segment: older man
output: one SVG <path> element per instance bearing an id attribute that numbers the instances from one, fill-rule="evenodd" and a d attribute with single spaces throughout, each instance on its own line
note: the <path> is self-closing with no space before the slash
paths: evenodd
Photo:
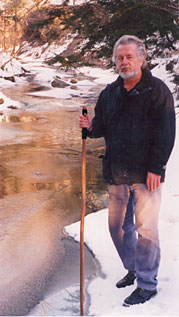
<path id="1" fill-rule="evenodd" d="M 153 76 L 147 67 L 145 47 L 142 41 L 135 36 L 125 35 L 118 40 L 114 47 L 113 57 L 119 72 L 119 76 L 116 81 L 108 85 L 101 93 L 95 108 L 95 115 L 92 121 L 88 115 L 80 116 L 80 128 L 86 127 L 88 136 L 92 138 L 105 137 L 106 151 L 103 161 L 103 173 L 104 179 L 109 185 L 109 228 L 112 239 L 125 268 L 128 272 L 126 276 L 117 282 L 116 286 L 120 288 L 132 285 L 136 279 L 137 287 L 130 296 L 125 299 L 124 304 L 126 306 L 143 303 L 157 294 L 157 276 L 160 259 L 160 251 L 158 233 L 158 218 L 160 206 L 162 182 L 164 182 L 166 165 L 174 144 L 175 134 L 175 115 L 172 94 L 164 82 Z"/>

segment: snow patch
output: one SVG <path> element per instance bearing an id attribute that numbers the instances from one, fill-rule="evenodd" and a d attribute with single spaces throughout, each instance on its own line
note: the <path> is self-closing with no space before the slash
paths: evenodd
<path id="1" fill-rule="evenodd" d="M 48 43 L 38 47 L 34 47 L 29 44 L 28 42 L 24 42 L 21 49 L 22 53 L 20 56 L 22 60 L 31 60 L 35 59 L 36 60 L 45 61 L 54 57 L 57 55 L 61 54 L 64 50 L 65 51 L 72 42 L 74 38 L 78 35 L 77 31 L 76 33 L 70 33 L 60 39 L 60 43 L 64 43 L 62 44 L 58 44 L 55 42 L 49 45 Z"/>

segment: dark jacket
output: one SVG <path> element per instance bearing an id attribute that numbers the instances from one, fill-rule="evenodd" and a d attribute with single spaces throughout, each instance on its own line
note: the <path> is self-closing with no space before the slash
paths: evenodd
<path id="1" fill-rule="evenodd" d="M 133 89 L 128 92 L 123 86 L 123 79 L 120 77 L 114 82 L 110 84 L 101 92 L 95 108 L 95 116 L 92 122 L 93 129 L 92 132 L 88 132 L 88 136 L 92 138 L 104 137 L 106 144 L 106 152 L 103 161 L 103 175 L 106 182 L 112 184 L 121 184 L 146 183 L 147 171 L 161 175 L 161 182 L 164 182 L 166 164 L 168 160 L 174 144 L 175 134 L 175 115 L 173 98 L 170 91 L 163 81 L 153 76 L 147 68 L 143 71 L 142 79 Z"/>

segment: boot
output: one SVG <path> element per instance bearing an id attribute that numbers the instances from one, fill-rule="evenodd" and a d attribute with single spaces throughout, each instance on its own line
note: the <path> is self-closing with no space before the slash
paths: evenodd
<path id="1" fill-rule="evenodd" d="M 157 294 L 157 290 L 148 290 L 140 288 L 136 288 L 136 290 L 132 292 L 130 296 L 125 299 L 124 302 L 123 306 L 128 306 L 137 304 L 141 304 L 144 303 Z"/>
<path id="2" fill-rule="evenodd" d="M 116 287 L 119 288 L 123 288 L 127 286 L 133 285 L 136 278 L 135 271 L 128 271 L 128 274 L 123 278 L 116 283 Z"/>

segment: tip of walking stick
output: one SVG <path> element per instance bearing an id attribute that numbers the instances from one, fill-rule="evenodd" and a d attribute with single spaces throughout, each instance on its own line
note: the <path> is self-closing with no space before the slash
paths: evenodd
<path id="1" fill-rule="evenodd" d="M 80 105 L 80 108 L 85 109 L 86 109 L 90 106 L 86 105 Z"/>
<path id="2" fill-rule="evenodd" d="M 81 109 L 82 107 L 82 111 L 87 111 L 87 106 L 80 106 Z"/>
<path id="3" fill-rule="evenodd" d="M 83 115 L 88 113 L 87 108 L 86 106 L 82 106 L 82 113 Z"/>

